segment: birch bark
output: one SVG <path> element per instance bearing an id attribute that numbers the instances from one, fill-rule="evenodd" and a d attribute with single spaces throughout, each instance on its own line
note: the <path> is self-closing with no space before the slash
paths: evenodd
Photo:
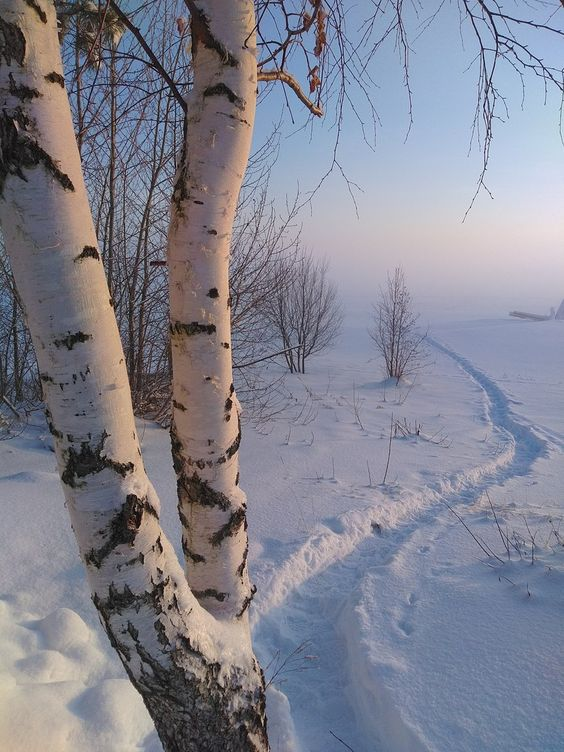
<path id="1" fill-rule="evenodd" d="M 243 622 L 219 623 L 199 605 L 159 524 L 159 502 L 145 472 L 137 438 L 123 353 L 88 205 L 62 72 L 53 2 L 49 0 L 0 0 L 0 222 L 36 350 L 65 498 L 100 619 L 129 676 L 143 697 L 166 751 L 267 750 L 263 676 L 251 649 L 248 626 Z"/>
<path id="2" fill-rule="evenodd" d="M 186 136 L 173 197 L 171 226 L 168 245 L 173 372 L 173 405 L 172 450 L 178 482 L 179 513 L 183 529 L 183 544 L 188 582 L 197 598 L 210 612 L 223 619 L 244 619 L 253 594 L 247 571 L 247 532 L 245 496 L 239 486 L 238 450 L 240 439 L 239 404 L 233 389 L 228 271 L 231 235 L 238 196 L 249 155 L 256 102 L 257 73 L 253 0 L 188 0 L 192 21 L 193 86 L 188 99 Z"/>

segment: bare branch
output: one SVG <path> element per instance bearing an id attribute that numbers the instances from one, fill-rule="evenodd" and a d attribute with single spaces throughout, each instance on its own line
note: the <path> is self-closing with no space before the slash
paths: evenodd
<path id="1" fill-rule="evenodd" d="M 314 103 L 305 95 L 298 82 L 292 75 L 285 71 L 281 70 L 274 70 L 264 71 L 260 70 L 257 77 L 259 81 L 280 81 L 284 83 L 292 89 L 298 98 L 307 108 L 312 114 L 318 117 L 323 117 L 323 109 Z"/>
<path id="2" fill-rule="evenodd" d="M 127 28 L 134 36 L 148 57 L 152 66 L 166 82 L 170 88 L 171 92 L 185 113 L 187 109 L 186 102 L 176 84 L 162 65 L 146 41 L 144 34 L 132 22 L 126 14 L 122 11 L 114 0 L 109 0 L 109 6 L 116 14 Z"/>

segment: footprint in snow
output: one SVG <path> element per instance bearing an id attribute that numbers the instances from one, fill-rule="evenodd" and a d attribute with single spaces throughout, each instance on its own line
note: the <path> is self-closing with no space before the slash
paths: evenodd
<path id="1" fill-rule="evenodd" d="M 410 636 L 414 631 L 414 627 L 412 623 L 407 619 L 403 619 L 398 622 L 398 627 L 402 633 L 406 636 Z"/>
<path id="2" fill-rule="evenodd" d="M 409 608 L 401 619 L 398 620 L 397 625 L 398 628 L 404 636 L 408 637 L 415 631 L 415 627 L 412 621 L 411 616 L 419 598 L 416 593 L 410 593 L 406 599 L 407 605 Z"/>

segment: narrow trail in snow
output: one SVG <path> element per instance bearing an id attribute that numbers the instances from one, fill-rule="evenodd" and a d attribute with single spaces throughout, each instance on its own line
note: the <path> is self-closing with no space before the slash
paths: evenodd
<path id="1" fill-rule="evenodd" d="M 535 461 L 548 453 L 549 445 L 532 426 L 512 412 L 509 399 L 496 383 L 469 361 L 445 345 L 430 338 L 430 343 L 438 352 L 451 359 L 481 389 L 488 422 L 497 439 L 497 450 L 489 460 L 469 470 L 440 477 L 417 492 L 405 492 L 392 501 L 384 495 L 363 510 L 346 512 L 325 529 L 318 530 L 284 564 L 264 589 L 255 609 L 255 638 L 262 655 L 271 655 L 278 649 L 283 657 L 305 641 L 311 641 L 304 653 L 313 653 L 318 657 L 291 664 L 283 676 L 286 683 L 282 688 L 290 699 L 295 726 L 304 752 L 328 752 L 345 748 L 332 732 L 356 752 L 425 752 L 426 748 L 387 697 L 383 688 L 363 681 L 363 657 L 348 636 L 347 615 L 358 600 L 357 588 L 367 568 L 387 568 L 402 547 L 424 526 L 431 526 L 445 511 L 445 506 L 469 505 L 490 487 L 529 473 Z M 312 733 L 309 718 L 316 716 L 315 728 L 328 729 L 324 738 Z M 300 672 L 314 666 L 305 676 Z"/>

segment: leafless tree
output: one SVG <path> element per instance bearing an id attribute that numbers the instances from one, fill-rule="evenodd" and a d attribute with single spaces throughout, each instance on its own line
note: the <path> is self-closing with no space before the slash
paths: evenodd
<path id="1" fill-rule="evenodd" d="M 295 259 L 285 260 L 278 264 L 277 275 L 280 280 L 268 305 L 268 316 L 279 339 L 285 360 L 291 373 L 305 373 L 305 362 L 308 357 L 321 351 L 332 344 L 340 332 L 343 316 L 336 285 L 328 279 L 328 261 L 314 259 L 310 253 L 303 253 Z"/>
<path id="2" fill-rule="evenodd" d="M 380 290 L 380 298 L 374 306 L 373 318 L 374 324 L 368 333 L 384 360 L 387 376 L 399 382 L 401 378 L 412 375 L 425 364 L 425 350 L 424 343 L 427 333 L 421 331 L 417 323 L 420 316 L 413 311 L 412 297 L 405 283 L 404 273 L 401 267 L 396 267 L 392 276 L 388 274 L 386 287 Z"/>
<path id="3" fill-rule="evenodd" d="M 16 289 L 9 262 L 5 252 L 4 244 L 0 241 L 0 399 L 6 399 L 16 404 L 35 403 L 41 399 L 41 387 L 31 338 L 26 326 L 22 304 Z"/>
<path id="4" fill-rule="evenodd" d="M 172 187 L 182 138 L 185 103 L 180 92 L 185 91 L 190 82 L 190 69 L 186 51 L 188 30 L 177 22 L 178 8 L 174 0 L 146 7 L 142 13 L 144 30 L 142 35 L 137 27 L 142 15 L 134 12 L 126 17 L 115 3 L 85 0 L 58 1 L 57 6 L 68 85 L 78 143 L 102 256 L 124 348 L 134 407 L 137 413 L 154 416 L 167 409 L 170 401 L 170 355 L 168 321 L 168 282 L 165 259 Z"/>

